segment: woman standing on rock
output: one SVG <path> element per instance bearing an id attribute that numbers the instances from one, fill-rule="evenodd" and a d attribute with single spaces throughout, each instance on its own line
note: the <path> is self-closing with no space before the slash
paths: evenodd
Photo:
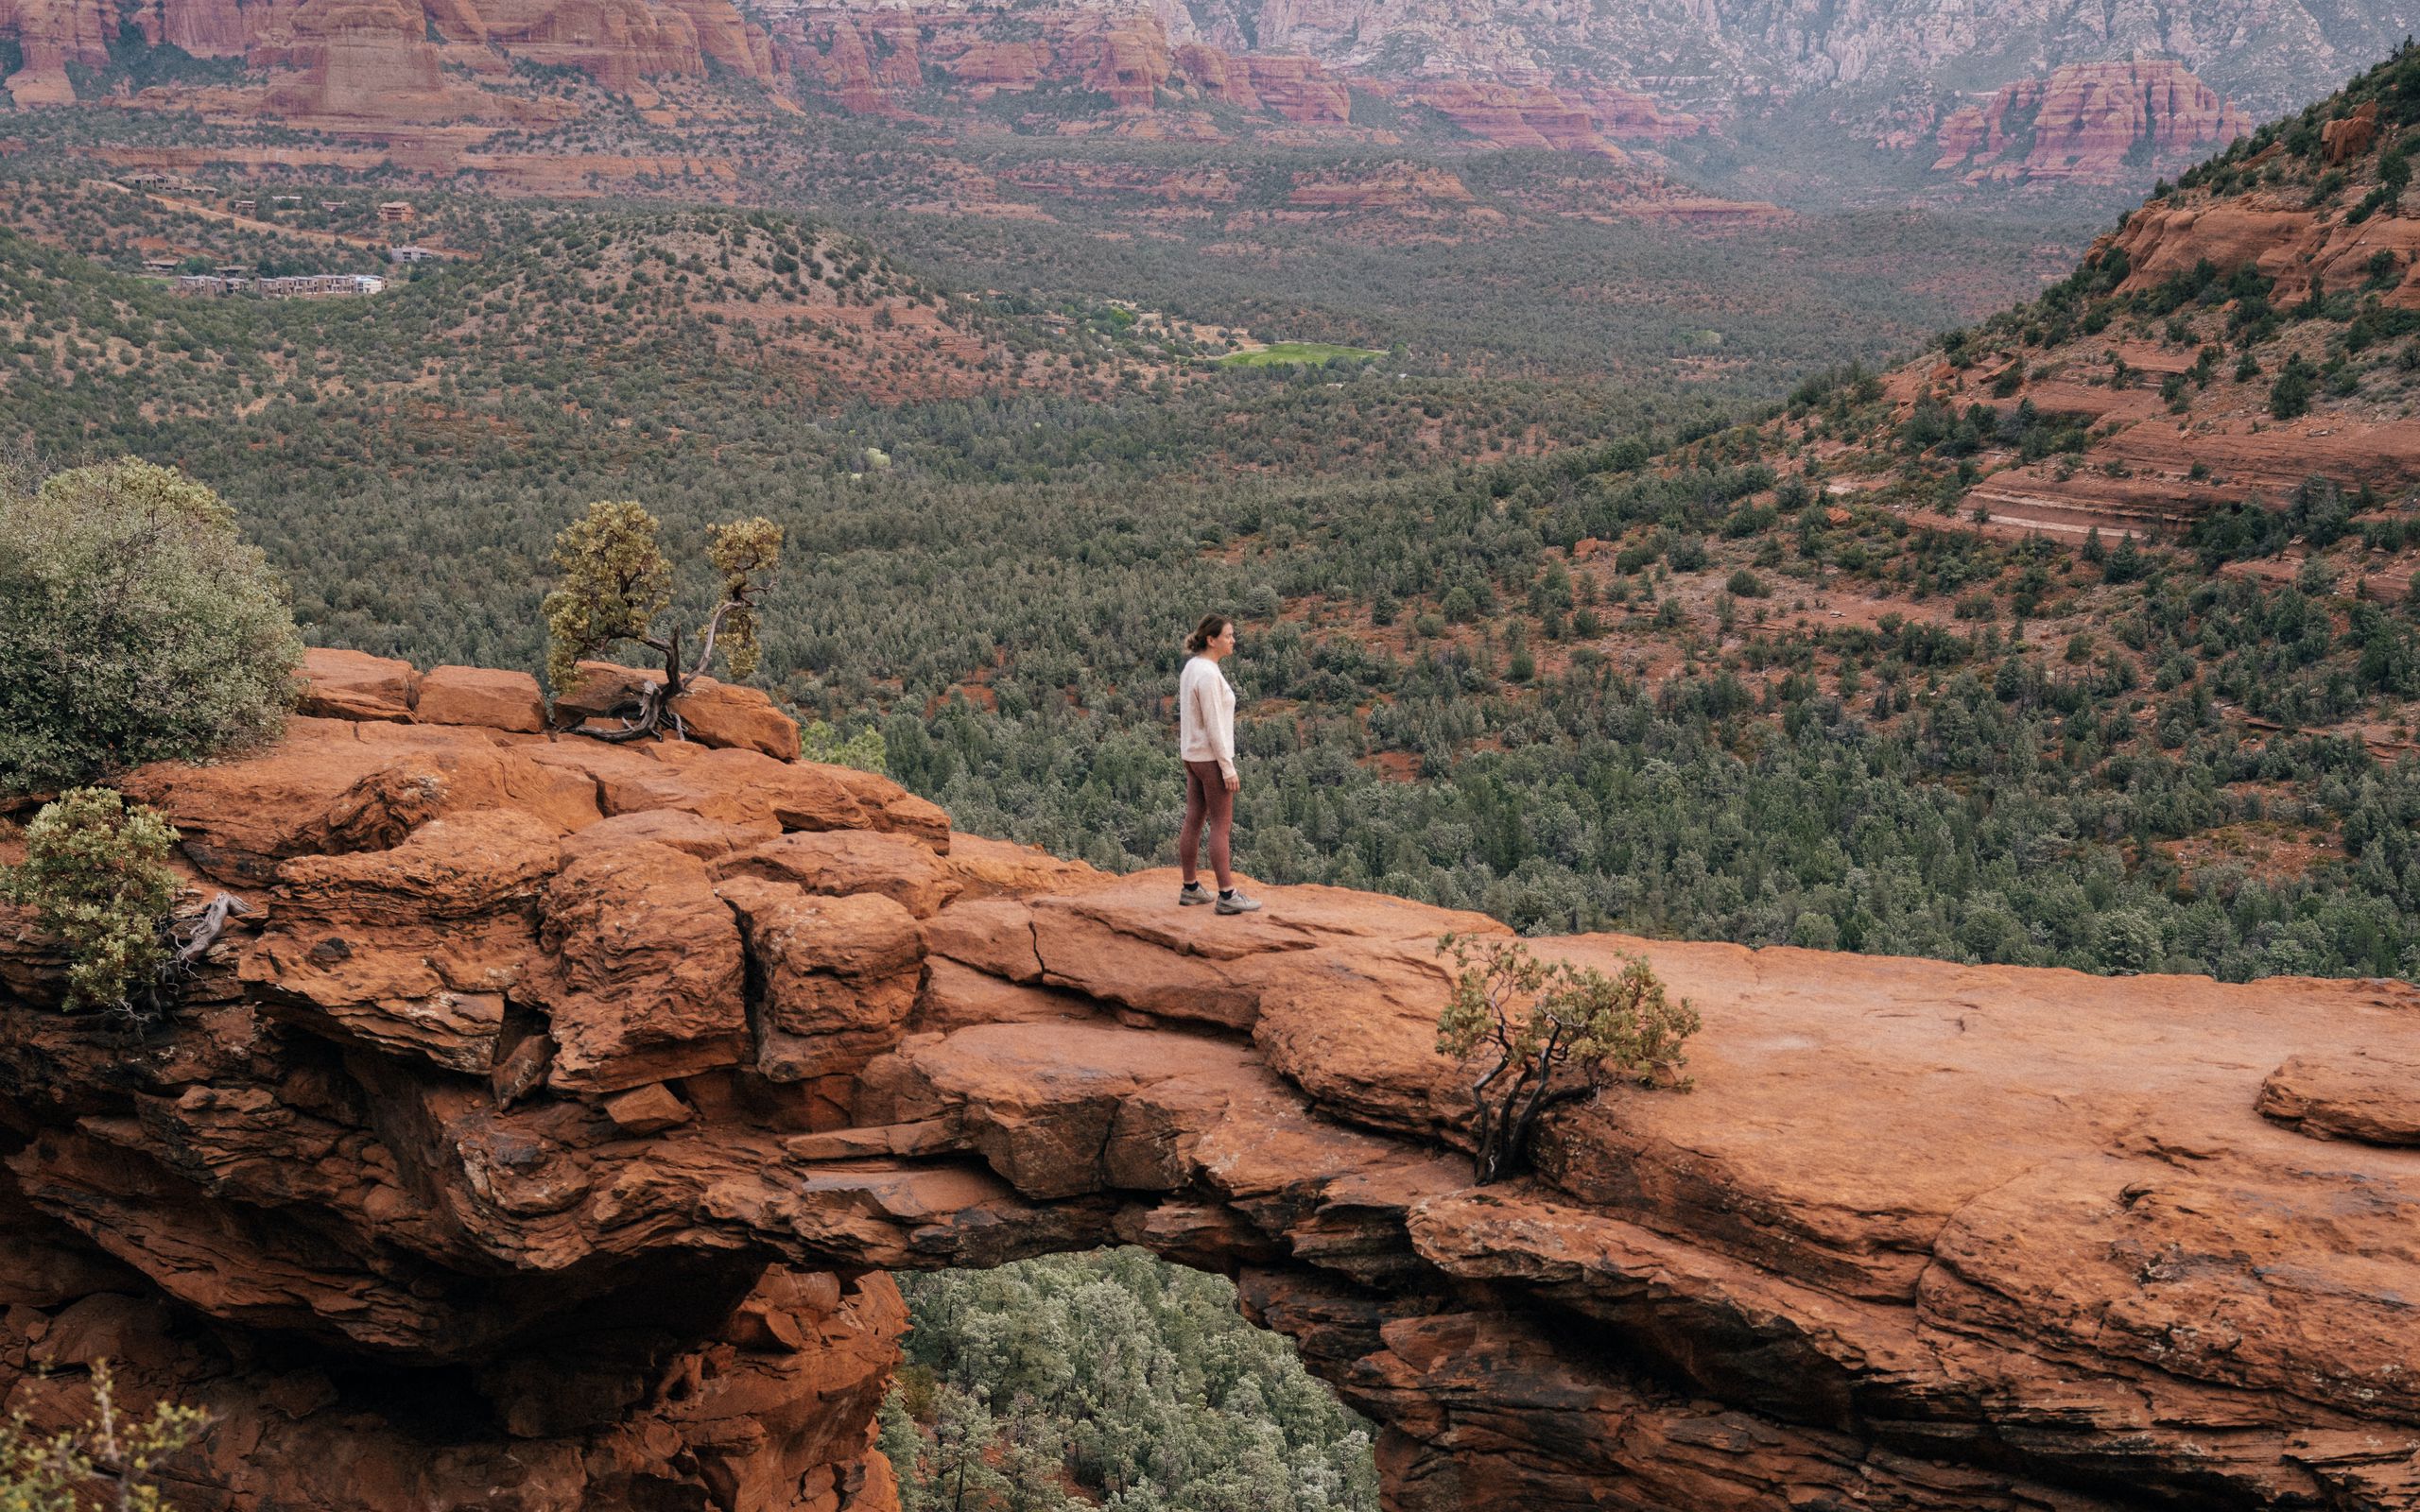
<path id="1" fill-rule="evenodd" d="M 1180 756 L 1185 770 L 1186 801 L 1179 838 L 1184 884 L 1179 899 L 1181 906 L 1214 902 L 1197 876 L 1197 852 L 1206 820 L 1209 837 L 1209 853 L 1218 886 L 1214 907 L 1222 916 L 1260 910 L 1261 903 L 1245 896 L 1236 887 L 1230 863 L 1234 796 L 1240 783 L 1234 761 L 1235 694 L 1219 665 L 1236 647 L 1234 621 L 1214 613 L 1200 622 L 1185 644 L 1191 654 L 1180 679 Z"/>

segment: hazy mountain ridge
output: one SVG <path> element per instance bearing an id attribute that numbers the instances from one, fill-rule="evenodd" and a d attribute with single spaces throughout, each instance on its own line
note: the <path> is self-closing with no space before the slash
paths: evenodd
<path id="1" fill-rule="evenodd" d="M 1849 193 L 1945 181 L 2142 185 L 2271 114 L 2324 93 L 2420 27 L 2420 0 L 2202 0 L 2182 8 L 2050 0 L 1889 0 L 1855 9 L 1791 0 L 1643 0 L 1619 8 L 1450 5 L 1443 0 L 1161 0 L 1109 4 L 799 4 L 770 0 L 322 0 L 236 5 L 228 0 L 0 0 L 0 63 L 17 107 L 112 104 L 199 111 L 213 122 L 360 134 L 475 122 L 488 128 L 579 130 L 594 113 L 548 90 L 550 71 L 583 77 L 638 109 L 650 126 L 680 130 L 806 106 L 976 131 L 1178 140 L 1543 148 L 1617 158 L 1700 143 L 1677 157 L 1689 176 L 1751 198 L 1784 197 L 1790 178 L 1813 173 Z M 1976 147 L 2030 130 L 2071 146 L 2056 153 Z M 702 88 L 720 98 L 710 105 L 666 96 Z"/>
<path id="2" fill-rule="evenodd" d="M 2420 20 L 2420 8 L 2401 0 L 2315 7 L 2293 0 L 2200 0 L 2188 7 L 2081 4 L 2073 0 L 1886 0 L 1852 9 L 1807 0 L 1653 0 L 1623 8 L 1476 8 L 1435 0 L 1193 0 L 1181 7 L 1159 2 L 1171 34 L 1236 50 L 1305 53 L 1331 66 L 1378 74 L 1478 74 L 1520 83 L 1570 77 L 1635 86 L 1692 106 L 1721 107 L 1824 90 L 1883 94 L 1912 89 L 1978 91 L 2069 63 L 2154 57 L 2177 60 L 2256 114 L 2272 114 L 2325 89 L 2391 50 Z"/>

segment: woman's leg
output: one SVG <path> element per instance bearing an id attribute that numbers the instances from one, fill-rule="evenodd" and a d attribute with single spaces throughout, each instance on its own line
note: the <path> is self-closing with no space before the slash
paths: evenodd
<path id="1" fill-rule="evenodd" d="M 1201 776 L 1193 763 L 1182 763 L 1184 768 L 1185 803 L 1179 834 L 1181 874 L 1184 885 L 1191 885 L 1198 881 L 1197 855 L 1207 807 L 1207 797 Z"/>
<path id="2" fill-rule="evenodd" d="M 1210 861 L 1219 888 L 1222 893 L 1232 889 L 1234 885 L 1231 868 L 1231 835 L 1235 794 L 1227 788 L 1216 764 L 1205 763 L 1206 774 L 1198 780 L 1206 793 Z"/>

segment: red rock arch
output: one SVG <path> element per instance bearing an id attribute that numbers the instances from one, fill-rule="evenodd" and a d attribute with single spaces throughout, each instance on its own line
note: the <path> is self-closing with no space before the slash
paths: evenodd
<path id="1" fill-rule="evenodd" d="M 320 657 L 313 703 L 284 744 L 253 761 L 138 771 L 123 786 L 173 817 L 197 877 L 259 908 L 218 950 L 171 1028 L 138 1047 L 54 1009 L 59 964 L 18 928 L 0 929 L 0 1385 L 40 1418 L 73 1414 L 81 1383 L 28 1368 L 112 1357 L 133 1390 L 203 1402 L 223 1421 L 184 1491 L 203 1506 L 886 1508 L 890 1483 L 869 1434 L 904 1316 L 886 1273 L 1127 1243 L 1237 1277 L 1246 1307 L 1375 1421 L 1391 1506 L 2067 1508 L 2413 1504 L 2420 1177 L 2408 1064 L 2420 1060 L 2413 995 L 2391 984 L 2131 979 L 1594 936 L 1540 943 L 1587 960 L 1638 948 L 1705 1013 L 1693 1095 L 1613 1091 L 1551 1124 L 1535 1181 L 1472 1191 L 1455 1141 L 1462 1094 L 1429 1047 L 1443 985 L 1433 937 L 1487 921 L 1335 888 L 1281 888 L 1249 919 L 1174 909 L 1166 874 L 1121 880 L 948 831 L 938 811 L 878 779 L 730 747 L 614 747 L 530 731 L 491 678 L 465 706 L 445 675 Z M 762 743 L 765 712 L 728 689 L 723 726 Z"/>

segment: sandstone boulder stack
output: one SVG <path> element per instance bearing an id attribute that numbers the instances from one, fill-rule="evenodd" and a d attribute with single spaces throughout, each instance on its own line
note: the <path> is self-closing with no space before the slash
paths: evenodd
<path id="1" fill-rule="evenodd" d="M 1703 1012 L 1691 1094 L 1613 1089 L 1549 1119 L 1534 1178 L 1470 1188 L 1464 1076 L 1433 1053 L 1441 932 L 1495 929 L 1489 919 L 1336 888 L 1271 887 L 1266 913 L 1236 919 L 1174 907 L 1172 873 L 1120 878 L 950 831 L 940 813 L 880 778 L 688 740 L 619 747 L 529 729 L 511 679 L 316 656 L 313 706 L 275 748 L 215 765 L 146 767 L 122 784 L 178 823 L 196 899 L 223 888 L 250 902 L 167 1022 L 144 1034 L 58 1009 L 60 959 L 17 914 L 0 923 L 0 1391 L 41 1424 L 72 1418 L 102 1357 L 136 1401 L 172 1396 L 218 1415 L 211 1440 L 172 1470 L 182 1505 L 220 1508 L 895 1508 L 871 1428 L 905 1318 L 887 1273 L 1128 1243 L 1236 1277 L 1247 1307 L 1376 1423 L 1388 1505 L 1408 1512 L 1470 1508 L 2408 1508 L 2419 1493 L 2420 1153 L 2405 1071 L 2420 1060 L 2420 997 L 2399 984 L 2130 978 L 1597 936 L 1536 942 L 1542 951 L 1606 967 L 1637 951 Z"/>

